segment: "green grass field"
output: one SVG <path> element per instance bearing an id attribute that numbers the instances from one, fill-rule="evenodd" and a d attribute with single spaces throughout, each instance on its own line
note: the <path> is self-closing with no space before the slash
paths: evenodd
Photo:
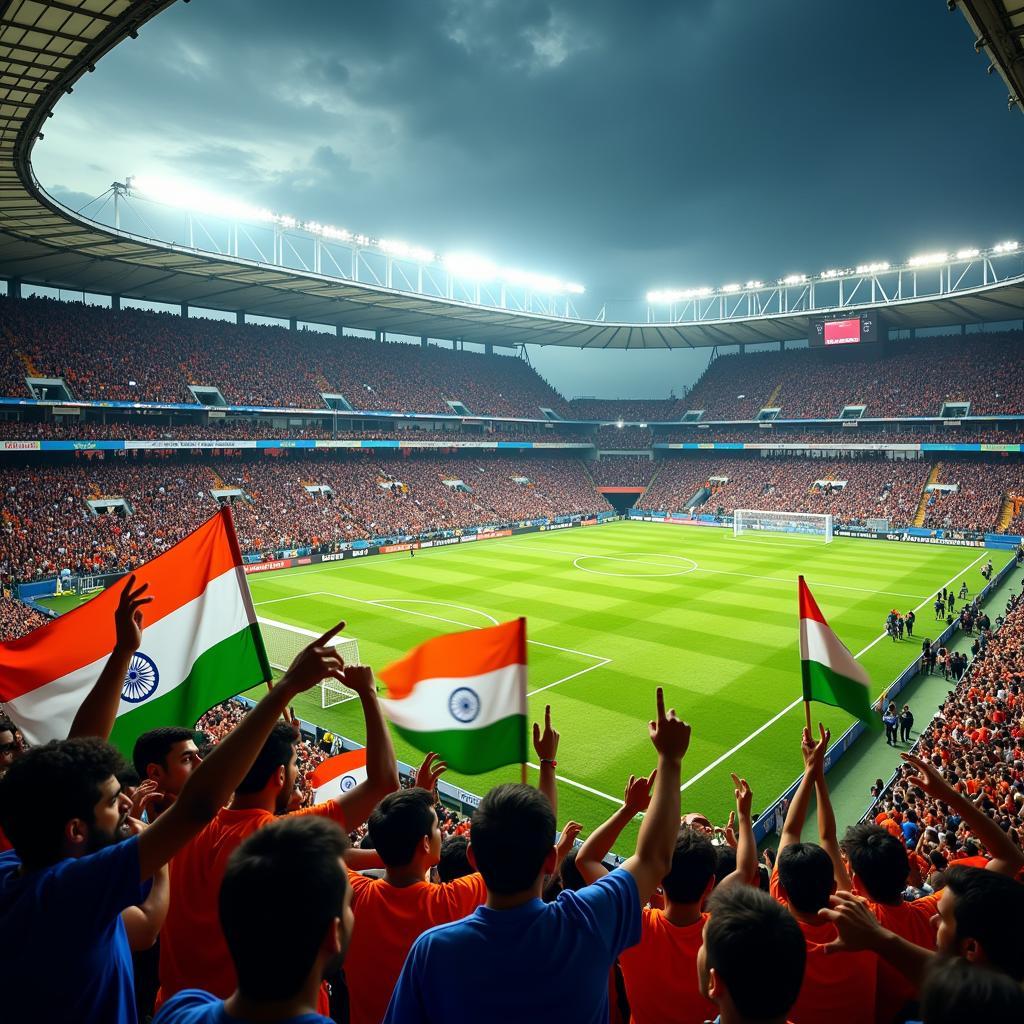
<path id="1" fill-rule="evenodd" d="M 573 818 L 592 828 L 614 809 L 628 774 L 648 772 L 655 764 L 645 725 L 653 712 L 655 686 L 665 686 L 668 703 L 693 724 L 693 739 L 683 767 L 684 810 L 699 810 L 723 824 L 732 804 L 730 770 L 747 777 L 755 791 L 755 808 L 766 807 L 800 771 L 799 735 L 803 720 L 797 645 L 796 576 L 803 572 L 830 624 L 870 671 L 877 694 L 915 658 L 922 636 L 935 635 L 932 599 L 941 586 L 966 579 L 972 594 L 982 583 L 979 569 L 989 555 L 1000 566 L 1010 555 L 976 549 L 838 539 L 831 544 L 777 537 L 734 538 L 727 532 L 622 521 L 599 528 L 567 530 L 444 548 L 292 570 L 249 577 L 259 615 L 318 631 L 344 617 L 348 634 L 358 639 L 362 660 L 380 668 L 431 636 L 524 615 L 528 618 L 530 709 L 535 719 L 549 702 L 562 739 L 558 758 L 560 821 Z M 364 738 L 357 701 L 322 710 L 318 690 L 297 704 L 299 715 L 361 742 Z M 895 643 L 883 635 L 885 615 L 893 607 L 918 610 L 915 640 Z M 500 781 L 518 780 L 517 767 L 481 775 L 446 779 L 478 794 Z M 818 715 L 837 738 L 852 720 L 839 710 L 818 706 Z M 399 758 L 416 764 L 421 756 L 401 740 L 395 743 Z"/>

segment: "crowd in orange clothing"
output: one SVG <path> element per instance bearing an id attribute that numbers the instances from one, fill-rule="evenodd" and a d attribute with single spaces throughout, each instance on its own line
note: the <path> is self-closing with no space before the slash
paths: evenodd
<path id="1" fill-rule="evenodd" d="M 587 466 L 595 485 L 613 487 L 647 487 L 663 464 L 652 460 L 646 456 L 609 456 L 596 461 L 587 462 Z"/>
<path id="2" fill-rule="evenodd" d="M 952 492 L 940 491 L 931 492 L 925 519 L 925 526 L 985 531 L 995 527 L 1005 500 L 1012 496 L 1024 496 L 1024 463 L 962 463 L 942 462 L 937 483 L 957 484 L 958 489 Z"/>
<path id="3" fill-rule="evenodd" d="M 5 596 L 0 596 L 0 642 L 16 639 L 49 621 L 46 616 L 18 600 Z"/>

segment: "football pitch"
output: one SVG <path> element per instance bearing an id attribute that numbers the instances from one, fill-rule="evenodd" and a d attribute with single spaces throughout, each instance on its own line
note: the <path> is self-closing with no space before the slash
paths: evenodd
<path id="1" fill-rule="evenodd" d="M 921 638 L 939 633 L 932 606 L 936 590 L 966 581 L 972 595 L 984 584 L 979 569 L 990 556 L 998 569 L 1011 556 L 1004 552 L 838 538 L 829 544 L 798 538 L 751 536 L 736 539 L 728 531 L 620 521 L 598 528 L 562 530 L 453 546 L 288 570 L 249 577 L 258 615 L 319 632 L 343 617 L 365 663 L 381 668 L 432 636 L 526 616 L 529 642 L 529 713 L 537 721 L 548 702 L 562 739 L 558 755 L 559 821 L 578 819 L 589 831 L 615 809 L 629 774 L 648 773 L 656 763 L 645 724 L 653 716 L 655 687 L 664 686 L 667 703 L 694 726 L 683 768 L 683 806 L 723 824 L 733 804 L 730 771 L 750 779 L 757 809 L 767 807 L 802 768 L 799 739 L 803 721 L 798 653 L 797 575 L 802 573 L 833 628 L 870 673 L 876 696 L 919 654 Z M 356 700 L 323 710 L 318 689 L 296 703 L 299 716 L 361 743 L 365 738 Z M 445 780 L 479 795 L 498 782 L 519 781 L 518 767 L 473 776 L 447 775 Z M 896 643 L 883 634 L 886 615 L 891 608 L 917 611 L 915 638 Z M 852 721 L 838 709 L 817 705 L 814 714 L 838 737 Z M 416 765 L 423 755 L 396 738 L 398 758 Z M 619 850 L 631 848 L 632 829 L 620 841 Z"/>

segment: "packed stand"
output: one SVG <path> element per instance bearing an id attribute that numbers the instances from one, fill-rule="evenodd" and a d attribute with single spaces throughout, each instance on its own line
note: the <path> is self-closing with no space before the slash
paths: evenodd
<path id="1" fill-rule="evenodd" d="M 624 427 L 607 426 L 598 428 L 594 436 L 595 446 L 599 449 L 611 450 L 628 449 L 649 449 L 653 442 L 653 435 L 651 430 L 638 427 Z"/>
<path id="2" fill-rule="evenodd" d="M 620 421 L 632 423 L 667 422 L 678 418 L 680 403 L 675 397 L 663 400 L 610 400 L 577 398 L 569 402 L 572 418 L 582 420 L 594 420 L 608 422 L 616 422 Z"/>
<path id="3" fill-rule="evenodd" d="M 0 595 L 0 642 L 13 640 L 45 624 L 49 621 L 48 617 L 13 597 L 6 595 Z"/>
<path id="4" fill-rule="evenodd" d="M 323 393 L 341 393 L 355 409 L 452 414 L 448 401 L 462 402 L 472 414 L 542 418 L 542 406 L 568 417 L 569 405 L 522 359 L 446 349 L 251 325 L 128 309 L 117 312 L 100 307 L 36 298 L 21 300 L 0 297 L 0 386 L 6 395 L 25 397 L 27 377 L 63 378 L 78 400 L 195 403 L 189 385 L 218 388 L 228 404 L 299 408 L 324 408 Z"/>
<path id="5" fill-rule="evenodd" d="M 645 456 L 614 456 L 587 463 L 588 469 L 596 487 L 628 487 L 645 488 L 649 485 L 657 470 L 659 464 Z"/>
<path id="6" fill-rule="evenodd" d="M 716 357 L 685 401 L 687 409 L 704 409 L 704 419 L 753 419 L 762 407 L 779 407 L 783 418 L 839 418 L 845 405 L 864 405 L 868 417 L 939 416 L 943 402 L 970 402 L 970 415 L 1017 413 L 1024 407 L 1024 388 L 1019 371 L 1020 331 L 1001 334 L 974 334 L 953 338 L 935 338 L 890 342 L 879 351 L 839 352 L 807 349 Z"/>
<path id="7" fill-rule="evenodd" d="M 1024 442 L 1024 430 L 1016 428 L 998 429 L 982 429 L 967 425 L 956 428 L 940 428 L 932 430 L 925 426 L 916 429 L 882 430 L 861 426 L 828 430 L 814 430 L 777 426 L 767 429 L 757 425 L 735 425 L 715 424 L 702 427 L 680 428 L 655 431 L 654 443 L 697 443 L 738 441 L 772 444 L 805 442 L 809 444 L 880 444 L 885 445 L 935 443 L 945 444 L 982 443 L 1011 444 Z"/>
<path id="8" fill-rule="evenodd" d="M 963 463 L 943 462 L 936 483 L 958 484 L 958 490 L 952 492 L 932 491 L 929 497 L 924 525 L 928 527 L 941 528 L 946 527 L 984 532 L 995 530 L 1005 500 L 1012 496 L 1024 496 L 1024 463 L 993 464 L 989 463 Z"/>

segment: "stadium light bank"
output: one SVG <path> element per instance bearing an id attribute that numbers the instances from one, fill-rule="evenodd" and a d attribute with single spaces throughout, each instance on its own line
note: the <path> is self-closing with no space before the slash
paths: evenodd
<path id="1" fill-rule="evenodd" d="M 299 232 L 359 249 L 373 250 L 384 256 L 403 260 L 425 267 L 440 267 L 452 276 L 476 282 L 497 282 L 548 296 L 577 296 L 585 294 L 584 286 L 549 275 L 500 266 L 489 259 L 472 254 L 458 252 L 442 255 L 429 248 L 394 239 L 380 238 L 317 222 L 304 220 L 215 193 L 193 183 L 148 176 L 131 175 L 125 178 L 122 188 L 128 194 L 196 214 Z"/>
<path id="2" fill-rule="evenodd" d="M 949 267 L 958 264 L 1015 255 L 1021 252 L 1021 243 L 1011 240 L 998 243 L 986 250 L 973 247 L 962 248 L 954 252 L 938 251 L 913 256 L 904 264 L 892 264 L 886 261 L 864 263 L 848 269 L 833 268 L 824 270 L 815 276 L 799 273 L 790 274 L 770 284 L 757 280 L 747 281 L 745 285 L 730 283 L 717 288 L 706 286 L 682 289 L 665 288 L 651 290 L 646 293 L 646 300 L 649 306 L 670 306 L 707 299 L 779 288 L 788 288 L 811 285 L 815 282 L 831 282 L 854 277 L 869 277 L 881 274 Z"/>

